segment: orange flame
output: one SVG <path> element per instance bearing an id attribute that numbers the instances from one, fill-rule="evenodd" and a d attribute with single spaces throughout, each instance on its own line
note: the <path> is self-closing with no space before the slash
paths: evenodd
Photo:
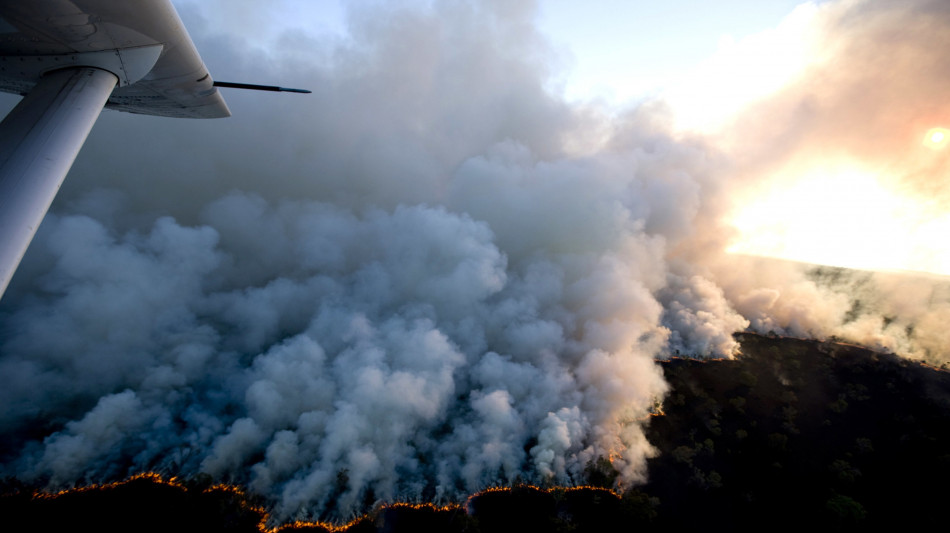
<path id="1" fill-rule="evenodd" d="M 223 492 L 235 495 L 241 507 L 259 514 L 261 518 L 256 527 L 262 533 L 279 533 L 314 527 L 323 528 L 331 532 L 342 532 L 352 527 L 362 520 L 372 518 L 372 514 L 365 514 L 342 524 L 317 521 L 305 521 L 299 520 L 271 528 L 267 524 L 270 517 L 266 510 L 261 507 L 252 505 L 247 501 L 245 491 L 237 486 L 222 484 L 215 484 L 203 490 L 202 493 Z M 590 490 L 602 491 L 621 498 L 621 494 L 615 489 L 585 485 L 566 487 L 557 486 L 546 488 L 528 484 L 520 484 L 512 486 L 495 486 L 486 488 L 468 497 L 464 504 L 456 503 L 445 504 L 402 502 L 389 502 L 377 507 L 376 512 L 383 509 L 429 509 L 439 512 L 450 512 L 470 509 L 469 503 L 479 496 L 495 492 L 510 492 L 514 489 L 526 488 L 551 494 L 566 493 L 575 491 Z M 160 474 L 153 472 L 144 472 L 132 476 L 124 480 L 105 484 L 96 484 L 68 489 L 53 493 L 38 491 L 31 496 L 36 499 L 54 499 L 64 495 L 117 488 L 132 482 L 144 479 L 156 484 L 171 486 L 184 491 L 189 489 L 176 477 L 165 478 Z M 608 458 L 613 460 L 616 456 Z"/>

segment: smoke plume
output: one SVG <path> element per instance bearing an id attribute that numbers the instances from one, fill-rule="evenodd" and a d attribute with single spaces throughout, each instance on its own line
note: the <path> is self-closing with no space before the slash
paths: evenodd
<path id="1" fill-rule="evenodd" d="M 749 158 L 736 157 L 710 139 L 674 133 L 665 106 L 654 101 L 610 114 L 584 104 L 568 104 L 546 87 L 559 58 L 534 28 L 533 4 L 435 2 L 422 7 L 356 6 L 348 11 L 346 35 L 292 30 L 275 34 L 265 49 L 213 26 L 210 3 L 177 6 L 215 78 L 307 87 L 311 97 L 227 93 L 234 118 L 216 122 L 185 122 L 104 112 L 0 305 L 0 413 L 2 473 L 54 488 L 118 478 L 145 470 L 185 476 L 200 473 L 243 485 L 271 501 L 277 518 L 347 517 L 380 500 L 454 501 L 477 489 L 522 481 L 543 484 L 581 484 L 589 461 L 609 456 L 625 485 L 643 481 L 652 451 L 641 426 L 667 389 L 654 357 L 731 357 L 738 349 L 731 333 L 745 329 L 821 337 L 835 335 L 939 361 L 946 345 L 940 318 L 950 312 L 949 293 L 924 280 L 908 296 L 903 279 L 809 268 L 724 254 L 732 234 L 726 222 L 736 196 L 764 166 L 772 140 L 750 133 Z M 879 2 L 834 4 L 856 28 L 906 24 L 906 18 L 874 18 Z"/>

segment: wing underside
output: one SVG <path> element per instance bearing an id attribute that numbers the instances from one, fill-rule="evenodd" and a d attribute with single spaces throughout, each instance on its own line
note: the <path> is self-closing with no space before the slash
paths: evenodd
<path id="1" fill-rule="evenodd" d="M 186 118 L 219 118 L 231 115 L 175 10 L 168 0 L 0 0 L 0 91 L 26 95 L 46 72 L 67 66 L 90 66 L 90 57 L 99 54 L 129 55 L 130 51 L 160 46 L 159 58 L 139 80 L 121 79 L 105 107 L 133 113 Z M 118 57 L 119 68 L 126 67 L 127 58 Z"/>

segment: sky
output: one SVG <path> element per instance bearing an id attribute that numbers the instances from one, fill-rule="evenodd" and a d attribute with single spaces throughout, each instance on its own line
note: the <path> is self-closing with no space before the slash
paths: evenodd
<path id="1" fill-rule="evenodd" d="M 803 70 L 816 56 L 808 22 L 817 17 L 823 2 L 739 2 L 720 3 L 674 2 L 645 6 L 635 2 L 608 2 L 580 5 L 568 2 L 543 3 L 538 27 L 568 52 L 567 72 L 562 88 L 567 99 L 603 99 L 614 106 L 656 95 L 669 101 L 680 127 L 716 132 L 722 124 L 754 100 L 766 97 Z M 950 274 L 950 250 L 938 242 L 950 229 L 950 220 L 945 209 L 908 195 L 875 171 L 850 162 L 819 163 L 816 168 L 791 170 L 795 175 L 764 193 L 756 192 L 755 205 L 737 210 L 732 221 L 742 234 L 731 247 L 731 251 L 854 268 L 908 270 Z M 911 134 L 910 141 L 924 157 L 944 145 L 930 140 L 931 129 L 945 127 L 949 117 L 938 115 Z M 799 205 L 810 202 L 810 216 L 801 217 Z M 878 245 L 883 238 L 890 246 Z"/>
<path id="2" fill-rule="evenodd" d="M 679 129 L 727 136 L 721 129 L 753 102 L 774 93 L 819 60 L 823 39 L 814 23 L 840 3 L 783 1 L 757 2 L 739 0 L 715 4 L 687 1 L 656 4 L 612 1 L 587 2 L 547 1 L 535 5 L 531 21 L 545 43 L 546 89 L 567 101 L 617 110 L 650 99 L 661 99 L 668 104 Z M 782 185 L 768 185 L 768 192 L 755 192 L 755 204 L 734 211 L 731 222 L 740 234 L 730 248 L 734 252 L 854 268 L 950 274 L 950 248 L 936 243 L 950 228 L 950 218 L 944 206 L 922 201 L 877 168 L 864 168 L 857 162 L 813 158 L 809 168 L 772 169 L 772 177 Z M 336 1 L 287 1 L 267 11 L 267 24 L 260 24 L 261 13 L 253 3 L 206 14 L 208 25 L 222 31 L 240 34 L 262 49 L 278 47 L 277 38 L 287 32 L 305 32 L 328 40 L 349 38 L 344 7 Z M 922 124 L 907 138 L 925 157 L 936 150 L 924 141 L 927 131 L 946 125 L 936 116 L 934 122 Z M 885 253 L 877 238 L 855 237 L 859 234 L 883 236 L 897 253 Z M 808 217 L 800 217 L 802 203 L 811 203 Z M 227 63 L 215 68 L 228 75 Z M 427 2 L 408 2 L 403 5 L 425 6 Z M 355 4 L 371 9 L 372 2 Z"/>
<path id="3" fill-rule="evenodd" d="M 838 338 L 939 365 L 948 363 L 950 292 L 947 282 L 948 150 L 934 132 L 950 123 L 946 60 L 950 10 L 940 1 L 727 2 L 665 4 L 534 2 L 253 2 L 180 0 L 174 3 L 214 79 L 309 88 L 312 95 L 227 91 L 228 120 L 191 121 L 103 112 L 0 303 L 0 461 L 0 473 L 54 488 L 114 479 L 147 469 L 184 477 L 202 472 L 244 487 L 268 501 L 275 520 L 349 517 L 377 501 L 457 501 L 476 490 L 525 480 L 540 484 L 582 484 L 587 462 L 609 456 L 625 487 L 643 481 L 652 448 L 642 428 L 668 388 L 654 359 L 673 356 L 734 357 L 740 349 L 731 334 L 743 330 L 816 338 Z"/>
<path id="4" fill-rule="evenodd" d="M 564 90 L 566 97 L 579 99 L 602 98 L 615 103 L 639 99 L 674 87 L 682 83 L 720 48 L 732 40 L 764 31 L 778 25 L 799 3 L 794 1 L 755 2 L 742 0 L 717 3 L 690 1 L 655 3 L 610 1 L 594 2 L 586 5 L 560 0 L 541 3 L 538 26 L 567 56 Z"/>

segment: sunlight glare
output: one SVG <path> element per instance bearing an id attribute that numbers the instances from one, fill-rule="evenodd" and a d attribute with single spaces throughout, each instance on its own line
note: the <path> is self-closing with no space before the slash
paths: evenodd
<path id="1" fill-rule="evenodd" d="M 681 129 L 709 132 L 717 131 L 747 105 L 779 90 L 802 72 L 806 65 L 821 56 L 821 50 L 815 49 L 812 22 L 819 11 L 818 7 L 808 2 L 800 5 L 776 27 L 737 40 L 727 35 L 721 38 L 716 53 L 696 70 L 681 80 L 679 84 L 667 91 L 665 97 L 675 111 L 677 126 Z"/>
<path id="2" fill-rule="evenodd" d="M 873 174 L 856 170 L 824 169 L 807 173 L 800 179 L 778 179 L 766 194 L 739 208 L 731 221 L 741 234 L 727 252 L 774 257 L 811 263 L 872 270 L 908 270 L 950 275 L 950 249 L 946 244 L 945 236 L 950 233 L 950 213 L 934 213 L 926 205 L 885 188 Z"/>
<path id="3" fill-rule="evenodd" d="M 950 130 L 943 128 L 931 128 L 925 136 L 923 144 L 929 148 L 936 149 L 944 148 L 950 140 Z"/>

